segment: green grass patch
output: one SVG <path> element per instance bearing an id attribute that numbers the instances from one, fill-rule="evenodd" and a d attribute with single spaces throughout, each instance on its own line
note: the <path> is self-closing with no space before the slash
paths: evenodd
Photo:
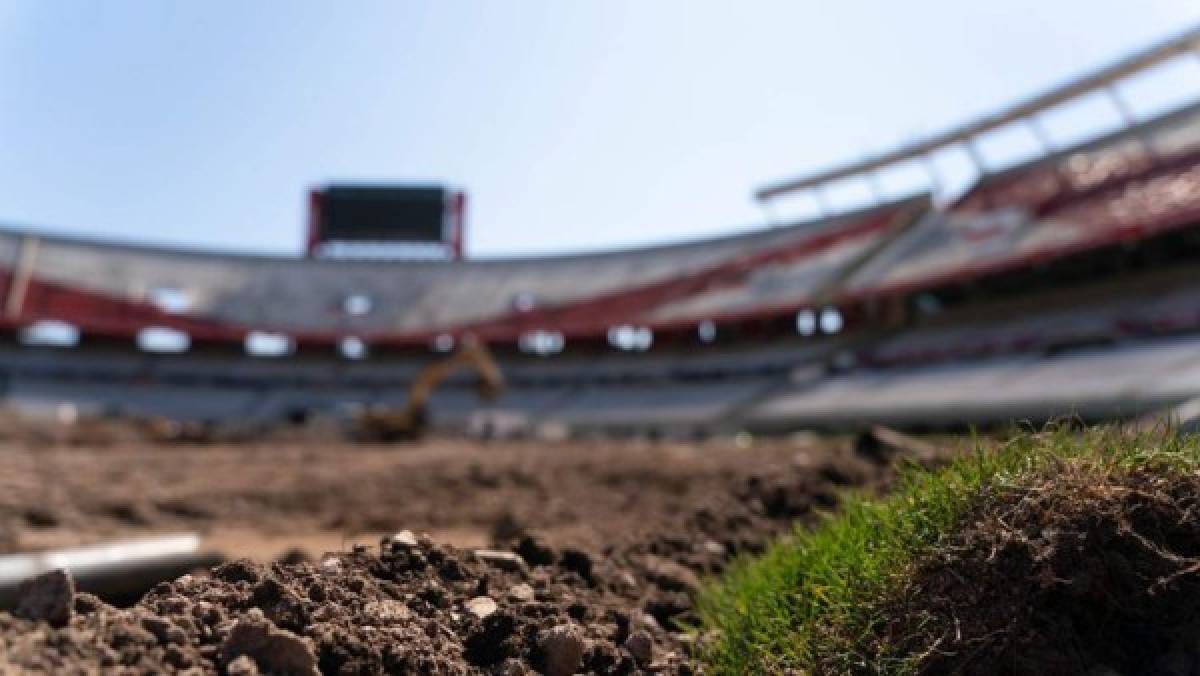
<path id="1" fill-rule="evenodd" d="M 932 554 L 975 508 L 1004 490 L 1044 480 L 1068 469 L 1093 473 L 1099 477 L 1136 472 L 1194 472 L 1200 465 L 1200 446 L 1194 437 L 1183 437 L 1168 431 L 1134 434 L 1103 427 L 1082 431 L 1063 428 L 1020 434 L 998 448 L 986 450 L 980 445 L 946 466 L 933 472 L 907 468 L 895 490 L 882 499 L 860 494 L 846 494 L 835 515 L 825 515 L 816 527 L 801 528 L 757 558 L 737 561 L 721 579 L 710 583 L 697 601 L 706 628 L 717 630 L 699 655 L 711 672 L 728 674 L 797 672 L 910 674 L 917 669 L 918 656 L 897 654 L 879 636 L 887 621 L 883 607 L 908 585 L 917 563 Z"/>

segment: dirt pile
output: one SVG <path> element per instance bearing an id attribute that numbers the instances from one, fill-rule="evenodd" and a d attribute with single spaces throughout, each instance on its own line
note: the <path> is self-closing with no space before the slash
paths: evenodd
<path id="1" fill-rule="evenodd" d="M 893 620 L 884 633 L 899 655 L 921 655 L 921 674 L 1091 674 L 1095 676 L 1130 674 L 1200 675 L 1200 478 L 1190 473 L 1155 472 L 1109 473 L 1064 467 L 1056 475 L 1028 485 L 1006 487 L 971 513 L 962 528 L 939 547 L 939 555 L 920 566 L 912 586 L 888 614 Z"/>
<path id="2" fill-rule="evenodd" d="M 129 610 L 112 608 L 83 593 L 75 596 L 73 617 L 62 628 L 0 614 L 0 667 L 48 672 L 126 669 L 132 673 L 239 673 L 444 673 L 545 674 L 662 672 L 687 674 L 693 640 L 684 628 L 697 621 L 690 597 L 704 575 L 721 571 L 736 553 L 760 551 L 793 521 L 834 504 L 837 489 L 850 485 L 881 485 L 893 475 L 888 465 L 847 454 L 794 455 L 788 461 L 771 463 L 771 473 L 730 473 L 723 477 L 694 472 L 708 492 L 700 494 L 678 487 L 654 497 L 636 494 L 630 466 L 592 471 L 595 481 L 635 505 L 657 505 L 641 512 L 641 524 L 626 510 L 586 512 L 581 518 L 614 522 L 592 533 L 615 533 L 604 540 L 540 531 L 533 511 L 503 512 L 489 550 L 461 549 L 441 544 L 403 531 L 379 543 L 308 562 L 264 565 L 240 561 L 160 585 Z M 639 487 L 642 492 L 664 491 L 654 483 L 664 473 L 661 466 Z"/>

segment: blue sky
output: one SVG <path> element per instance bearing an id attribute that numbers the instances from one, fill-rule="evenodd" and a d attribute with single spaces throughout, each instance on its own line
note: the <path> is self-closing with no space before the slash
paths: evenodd
<path id="1" fill-rule="evenodd" d="M 316 183 L 354 179 L 443 181 L 466 188 L 470 199 L 468 251 L 484 256 L 611 248 L 728 233 L 754 227 L 764 218 L 749 196 L 762 183 L 876 151 L 983 113 L 1200 22 L 1200 4 L 1181 0 L 866 1 L 514 0 L 354 2 L 221 2 L 0 0 L 0 222 L 169 244 L 291 253 L 301 250 L 305 190 Z M 1148 91 L 1145 100 L 1192 85 L 1200 95 L 1200 63 L 1195 70 Z"/>

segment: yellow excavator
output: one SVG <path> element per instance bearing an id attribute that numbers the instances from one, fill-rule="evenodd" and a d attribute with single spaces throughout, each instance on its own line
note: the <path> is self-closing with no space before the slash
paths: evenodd
<path id="1" fill-rule="evenodd" d="M 473 368 L 479 374 L 478 393 L 481 400 L 492 401 L 499 397 L 506 385 L 503 374 L 486 344 L 471 334 L 463 337 L 457 350 L 449 356 L 426 366 L 419 372 L 410 387 L 407 403 L 401 408 L 365 407 L 355 412 L 352 417 L 352 435 L 356 441 L 378 442 L 411 441 L 422 437 L 428 426 L 428 403 L 432 394 L 441 383 L 458 369 L 465 367 Z"/>

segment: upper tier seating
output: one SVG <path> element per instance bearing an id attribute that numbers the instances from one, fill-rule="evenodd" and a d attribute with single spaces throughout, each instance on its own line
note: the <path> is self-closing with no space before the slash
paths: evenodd
<path id="1" fill-rule="evenodd" d="M 511 340 L 534 328 L 602 338 L 609 327 L 626 322 L 654 326 L 751 313 L 783 303 L 802 304 L 814 289 L 836 278 L 839 271 L 929 204 L 921 197 L 853 214 L 700 242 L 600 254 L 470 262 L 406 262 L 315 260 L 205 253 L 120 245 L 0 231 L 0 273 L 7 298 L 15 287 L 20 302 L 6 306 L 6 322 L 20 325 L 43 317 L 68 321 L 90 334 L 121 336 L 148 326 L 167 326 L 186 332 L 195 340 L 239 341 L 251 329 L 287 334 L 300 342 L 329 344 L 348 334 L 370 341 L 425 343 L 441 332 L 471 330 L 492 339 Z M 163 307 L 158 298 L 168 293 L 177 307 Z"/>

